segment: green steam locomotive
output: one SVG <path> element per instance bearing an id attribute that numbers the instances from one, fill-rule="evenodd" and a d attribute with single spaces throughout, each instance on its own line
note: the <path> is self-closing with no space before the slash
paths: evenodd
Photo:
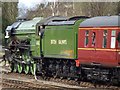
<path id="1" fill-rule="evenodd" d="M 14 72 L 22 73 L 23 72 L 26 74 L 32 73 L 33 74 L 39 73 L 43 75 L 52 75 L 56 76 L 60 75 L 63 76 L 67 76 L 68 68 L 66 64 L 70 63 L 71 70 L 69 74 L 72 78 L 73 77 L 77 75 L 75 71 L 76 67 L 75 66 L 75 61 L 77 58 L 77 41 L 78 27 L 81 22 L 85 19 L 88 18 L 83 16 L 68 18 L 60 16 L 53 16 L 51 17 L 46 18 L 38 17 L 40 18 L 35 18 L 32 20 L 22 20 L 24 19 L 19 20 L 6 28 L 6 37 L 5 35 L 6 42 L 5 55 L 5 59 L 8 60 L 11 65 L 11 71 Z M 62 65 L 63 67 L 62 73 L 61 71 Z"/>

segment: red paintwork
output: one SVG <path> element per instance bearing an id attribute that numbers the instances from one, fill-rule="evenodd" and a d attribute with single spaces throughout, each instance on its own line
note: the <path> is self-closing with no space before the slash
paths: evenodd
<path id="1" fill-rule="evenodd" d="M 76 64 L 76 67 L 79 67 L 80 65 L 80 61 L 79 60 L 75 60 Z"/>
<path id="2" fill-rule="evenodd" d="M 80 28 L 79 27 L 78 38 L 78 59 L 81 65 L 82 64 L 90 64 L 95 63 L 103 65 L 101 66 L 106 66 L 110 67 L 115 66 L 120 66 L 120 47 L 118 47 L 118 43 L 116 39 L 116 46 L 113 50 L 110 46 L 111 46 L 111 34 L 112 30 L 117 30 L 116 37 L 117 37 L 119 31 L 120 33 L 120 28 L 116 27 L 98 27 L 100 28 L 90 27 L 89 28 L 87 27 L 82 28 L 84 27 Z M 107 46 L 106 48 L 102 48 L 103 38 L 103 32 L 104 30 L 108 30 L 107 42 Z M 89 38 L 89 43 L 86 47 L 84 46 L 85 38 L 85 31 L 88 30 L 90 31 Z M 95 46 L 92 46 L 92 41 L 91 36 L 92 38 L 92 32 L 96 32 L 96 42 Z"/>

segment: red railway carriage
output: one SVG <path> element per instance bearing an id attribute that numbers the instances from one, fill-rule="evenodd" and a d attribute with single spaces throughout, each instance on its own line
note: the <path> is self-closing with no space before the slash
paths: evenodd
<path id="1" fill-rule="evenodd" d="M 120 21 L 120 16 L 98 16 L 100 17 L 96 17 L 88 19 L 84 21 L 80 24 L 78 36 L 78 60 L 81 66 L 83 65 L 90 66 L 94 66 L 105 67 L 103 68 L 107 67 L 107 69 L 100 69 L 102 73 L 102 70 L 107 70 L 106 72 L 110 73 L 111 69 L 111 67 L 113 68 L 117 68 L 117 72 L 118 71 L 116 74 L 120 75 L 120 26 L 119 19 Z M 90 75 L 87 74 L 87 76 L 94 75 L 95 73 L 94 74 L 92 70 Z M 113 69 L 112 74 L 114 71 Z M 106 77 L 107 79 L 109 78 L 107 77 Z M 89 70 L 91 69 L 90 67 Z M 119 78 L 120 80 L 120 77 L 118 77 Z"/>
<path id="2" fill-rule="evenodd" d="M 120 33 L 120 27 L 118 21 L 118 16 L 103 16 L 99 17 L 95 17 L 87 20 L 80 24 L 79 30 L 78 43 L 78 59 L 79 59 L 81 64 L 99 64 L 105 66 L 120 66 L 120 43 L 117 39 Z"/>

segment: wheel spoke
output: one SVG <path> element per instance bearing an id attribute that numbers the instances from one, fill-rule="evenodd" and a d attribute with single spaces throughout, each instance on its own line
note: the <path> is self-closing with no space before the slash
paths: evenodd
<path id="1" fill-rule="evenodd" d="M 21 73 L 22 73 L 23 68 L 22 65 L 23 64 L 17 64 L 18 72 Z"/>
<path id="2" fill-rule="evenodd" d="M 24 68 L 25 75 L 26 74 L 30 73 L 29 72 L 29 67 L 30 69 L 29 65 L 25 65 Z"/>
<path id="3" fill-rule="evenodd" d="M 14 63 L 14 70 L 12 71 L 17 72 L 17 63 Z"/>
<path id="4" fill-rule="evenodd" d="M 33 63 L 30 67 L 31 72 L 34 76 L 36 72 L 36 64 Z"/>
<path id="5" fill-rule="evenodd" d="M 14 70 L 14 63 L 10 63 L 10 68 L 12 73 Z"/>

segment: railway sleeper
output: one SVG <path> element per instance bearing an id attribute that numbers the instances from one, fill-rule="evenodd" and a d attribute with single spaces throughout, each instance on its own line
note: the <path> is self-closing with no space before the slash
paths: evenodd
<path id="1" fill-rule="evenodd" d="M 107 68 L 101 67 L 103 68 L 98 67 L 94 67 L 93 65 L 93 67 L 85 66 L 81 66 L 82 70 L 81 74 L 82 72 L 82 77 L 86 77 L 83 79 L 88 79 L 88 80 L 97 82 L 100 83 L 98 82 L 106 83 L 107 82 L 109 84 L 114 84 L 112 85 L 117 84 L 115 85 L 119 84 L 120 84 L 120 69 L 118 68 Z"/>
<path id="2" fill-rule="evenodd" d="M 86 75 L 84 76 L 89 80 L 94 80 L 106 82 L 110 81 L 109 72 L 109 70 L 105 69 L 101 69 L 97 68 L 96 70 L 96 68 L 82 67 L 82 71 L 85 71 L 81 73 Z"/>
<path id="3" fill-rule="evenodd" d="M 55 77 L 59 77 L 71 79 L 76 79 L 76 81 L 79 77 L 77 74 L 77 69 L 75 65 L 75 61 L 69 60 L 63 60 L 57 59 L 59 60 L 51 59 L 47 59 L 45 63 L 46 66 L 45 67 L 46 72 L 48 76 L 51 76 L 57 78 Z"/>
<path id="4" fill-rule="evenodd" d="M 120 85 L 120 68 L 113 68 L 111 71 L 111 83 L 113 84 Z"/>

